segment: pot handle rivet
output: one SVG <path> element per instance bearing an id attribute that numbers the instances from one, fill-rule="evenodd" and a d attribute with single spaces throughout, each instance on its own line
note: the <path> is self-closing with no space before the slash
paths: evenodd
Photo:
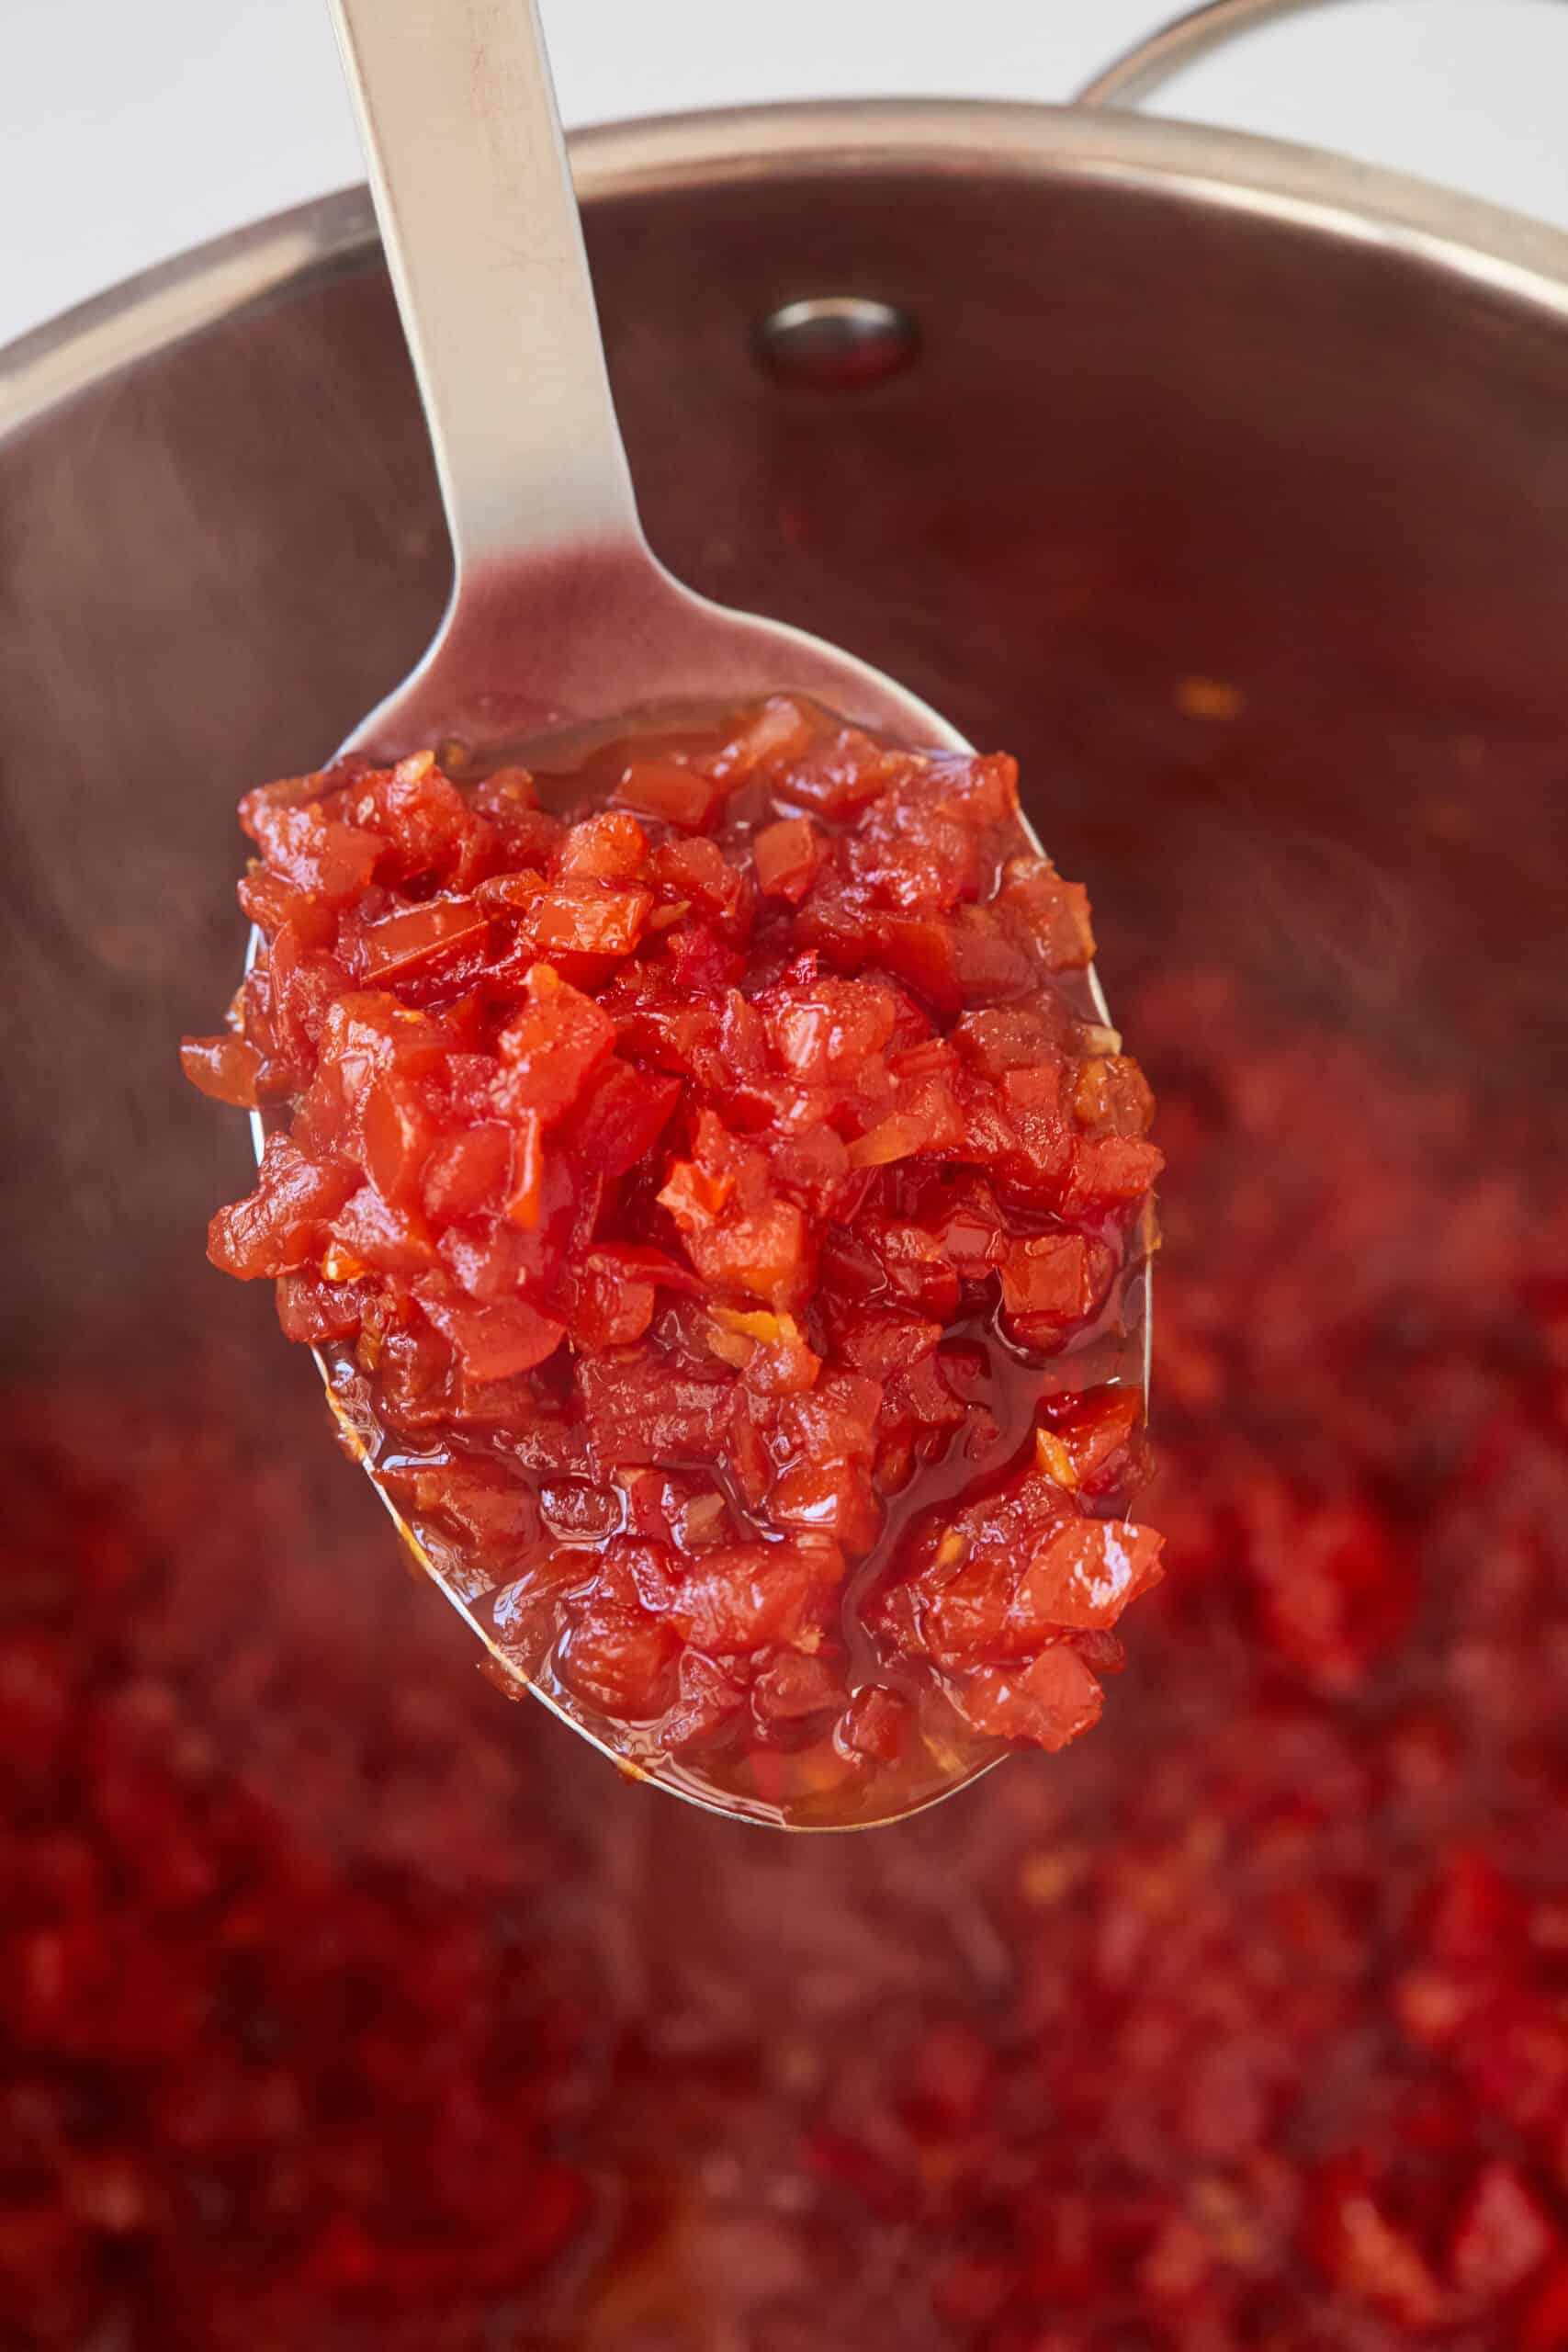
<path id="1" fill-rule="evenodd" d="M 824 390 L 864 390 L 906 370 L 919 356 L 920 340 L 917 324 L 908 312 L 891 303 L 867 296 L 844 294 L 791 300 L 760 321 L 753 334 L 757 356 L 766 370 L 784 385 Z"/>

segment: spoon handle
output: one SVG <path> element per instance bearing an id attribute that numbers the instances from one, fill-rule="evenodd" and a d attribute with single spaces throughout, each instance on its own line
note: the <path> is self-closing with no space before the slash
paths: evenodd
<path id="1" fill-rule="evenodd" d="M 333 17 L 358 116 L 381 234 L 431 435 L 460 584 L 505 560 L 565 547 L 643 545 L 628 468 L 613 405 L 572 182 L 536 0 L 332 0 Z"/>

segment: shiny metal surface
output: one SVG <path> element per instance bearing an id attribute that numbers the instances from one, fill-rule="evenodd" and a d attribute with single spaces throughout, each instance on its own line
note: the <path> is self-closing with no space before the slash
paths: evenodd
<path id="1" fill-rule="evenodd" d="M 599 547 L 635 557 L 643 548 L 633 492 L 606 375 L 594 300 L 536 0 L 446 0 L 436 9 L 417 0 L 332 0 L 332 13 L 367 162 L 381 239 L 422 397 L 454 552 L 458 599 L 491 570 L 553 550 Z"/>
<path id="2" fill-rule="evenodd" d="M 1133 107 L 1157 94 L 1175 76 L 1231 41 L 1273 23 L 1321 10 L 1326 0 L 1205 0 L 1205 4 L 1190 9 L 1124 51 L 1077 93 L 1079 106 Z"/>
<path id="3" fill-rule="evenodd" d="M 1181 71 L 1235 40 L 1269 24 L 1320 10 L 1325 0 L 1205 0 L 1205 4 L 1190 9 L 1134 44 L 1108 65 L 1076 95 L 1079 106 L 1134 107 L 1153 96 Z"/>
<path id="4" fill-rule="evenodd" d="M 599 322 L 536 0 L 452 0 L 436 11 L 416 0 L 333 0 L 334 20 L 367 153 L 385 253 L 423 401 L 454 556 L 449 608 L 423 660 L 355 729 L 343 749 L 390 756 L 454 738 L 479 755 L 554 729 L 658 705 L 736 703 L 781 688 L 800 690 L 902 739 L 969 748 L 940 714 L 849 652 L 777 620 L 732 610 L 692 592 L 654 557 L 644 534 L 605 369 Z"/>
<path id="5" fill-rule="evenodd" d="M 919 353 L 919 323 L 892 304 L 863 294 L 809 296 L 786 302 L 758 322 L 754 336 L 760 359 L 783 384 L 827 391 L 850 391 L 878 383 L 915 364 Z"/>
<path id="6" fill-rule="evenodd" d="M 652 547 L 698 589 L 852 643 L 985 741 L 1019 750 L 1041 833 L 1094 891 L 1111 988 L 1169 956 L 1209 956 L 1467 1081 L 1540 1087 L 1567 1064 L 1564 621 L 1568 601 L 1568 239 L 1491 209 L 1326 157 L 1175 124 L 1004 106 L 846 106 L 626 126 L 574 148 L 615 392 Z M 243 1136 L 181 1087 L 171 1040 L 209 1020 L 233 980 L 233 798 L 255 776 L 313 763 L 430 639 L 451 584 L 440 505 L 412 381 L 362 198 L 355 193 L 226 241 L 33 336 L 0 359 L 0 805 L 5 829 L 0 975 L 9 1010 L 0 1197 L 17 1236 L 5 1336 L 13 1364 L 107 1354 L 152 1300 L 164 1341 L 253 1317 L 259 1379 L 285 1378 L 265 1298 L 232 1295 L 198 1263 L 205 1216 L 245 1181 Z M 862 288 L 920 322 L 919 362 L 852 399 L 780 383 L 755 361 L 754 322 L 826 286 Z"/>

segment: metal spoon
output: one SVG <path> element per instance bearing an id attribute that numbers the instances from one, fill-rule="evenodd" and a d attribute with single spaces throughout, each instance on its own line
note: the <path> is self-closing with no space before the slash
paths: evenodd
<path id="1" fill-rule="evenodd" d="M 796 628 L 723 608 L 680 584 L 646 544 L 610 391 L 575 196 L 535 0 L 333 0 L 333 16 L 360 121 L 381 234 L 429 427 L 454 551 L 454 591 L 434 640 L 413 672 L 363 720 L 340 749 L 384 761 L 456 739 L 472 758 L 564 727 L 659 706 L 738 706 L 779 689 L 802 693 L 857 721 L 909 742 L 967 752 L 972 748 L 940 714 L 867 663 Z M 851 1826 L 829 1815 L 797 1820 L 713 1788 L 684 1769 L 650 1759 L 645 1775 L 705 1808 L 784 1826 Z M 414 1534 L 378 1480 L 377 1488 L 412 1548 L 508 1675 L 520 1679 L 451 1563 Z M 330 1360 L 317 1353 L 335 1411 L 367 1469 L 379 1432 L 346 1403 Z M 1127 1302 L 1122 1376 L 1147 1378 L 1139 1281 Z M 995 1758 L 963 1762 L 882 1818 L 918 1810 L 987 1770 Z M 561 1719 L 626 1769 L 627 1763 L 559 1694 L 527 1684 Z"/>
<path id="2" fill-rule="evenodd" d="M 680 584 L 654 557 L 644 537 L 612 400 L 580 220 L 535 0 L 332 0 L 358 113 L 380 230 L 432 439 L 456 563 L 453 596 L 434 644 L 414 672 L 360 724 L 344 748 L 383 754 L 426 747 L 452 735 L 480 748 L 577 719 L 601 719 L 655 704 L 740 702 L 761 692 L 791 687 L 908 741 L 970 749 L 942 716 L 868 664 L 799 630 L 722 608 Z"/>

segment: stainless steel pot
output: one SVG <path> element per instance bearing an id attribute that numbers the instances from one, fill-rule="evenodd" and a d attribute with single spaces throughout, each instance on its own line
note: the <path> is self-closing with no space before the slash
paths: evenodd
<path id="1" fill-rule="evenodd" d="M 1568 1034 L 1561 966 L 1568 720 L 1568 237 L 1470 200 L 1321 153 L 1117 112 L 998 105 L 852 102 L 620 124 L 574 144 L 616 390 L 653 542 L 679 573 L 716 595 L 807 623 L 904 676 L 974 736 L 1021 751 L 1043 835 L 1095 888 L 1112 978 L 1140 955 L 1199 942 L 1338 1001 L 1361 1021 L 1506 1064 L 1526 1037 L 1538 1072 Z M 443 604 L 447 562 L 422 428 L 364 195 L 350 190 L 214 243 L 74 311 L 0 358 L 0 769 L 7 838 L 0 978 L 11 1012 L 3 1214 L 34 1237 L 6 1304 L 18 1340 L 94 1274 L 96 1326 L 153 1272 L 188 1295 L 193 1235 L 244 1148 L 178 1085 L 168 1040 L 222 1000 L 234 966 L 232 798 L 249 780 L 312 761 L 420 650 Z M 1194 675 L 1237 690 L 1234 722 L 1187 716 Z M 838 364 L 859 330 L 871 364 Z"/>
<path id="2" fill-rule="evenodd" d="M 1489 208 L 1321 154 L 1117 113 L 1000 106 L 853 104 L 628 124 L 580 138 L 575 150 L 617 394 L 654 545 L 694 584 L 821 629 L 906 678 L 973 736 L 1021 752 L 1042 834 L 1094 888 L 1113 1000 L 1151 959 L 1206 954 L 1470 1082 L 1551 1096 L 1568 1068 L 1562 940 L 1568 889 L 1568 239 Z M 0 357 L 0 986 L 7 1017 L 0 1113 L 6 1370 L 90 1364 L 141 1315 L 126 1384 L 156 1385 L 150 1351 L 240 1332 L 238 1378 L 210 1400 L 258 1463 L 285 1453 L 307 1525 L 345 1530 L 321 1624 L 353 1654 L 393 1586 L 368 1494 L 291 1432 L 319 1408 L 259 1297 L 236 1295 L 200 1263 L 205 1216 L 247 1176 L 245 1136 L 181 1086 L 173 1038 L 210 1022 L 236 974 L 234 797 L 256 778 L 314 762 L 421 650 L 445 600 L 447 558 L 412 385 L 364 197 L 352 191 L 213 244 L 94 303 Z M 804 2013 L 807 2040 L 917 1999 L 987 2010 L 1012 1965 L 983 1894 L 1022 1839 L 1050 1842 L 1066 1781 L 1015 1766 L 896 1838 L 758 1841 L 613 1782 L 536 1709 L 511 1719 L 520 1818 L 549 1820 L 618 1928 L 596 2000 L 666 2003 L 715 2037 L 671 2043 L 642 2110 L 683 2061 Z M 933 2323 L 859 2262 L 850 2232 L 832 2269 L 802 2288 L 807 2341 L 921 2345 Z M 660 2341 L 739 2341 L 729 2271 L 773 2293 L 769 2212 L 744 2209 L 721 2291 L 699 2232 Z M 252 1710 L 243 1678 L 213 1727 L 216 1746 L 286 1824 L 313 1804 L 265 1750 L 270 1690 Z M 766 2161 L 796 2162 L 787 2035 L 753 2110 Z M 1105 1749 L 1113 1790 L 1153 1771 L 1132 1693 Z M 335 1833 L 378 1855 L 376 1756 Z M 1226 0 L 1192 24 L 1268 14 L 1271 0 Z M 599 2344 L 629 2322 L 611 2279 Z M 610 2187 L 640 2191 L 607 2141 Z M 330 1724 L 332 1686 L 300 1702 Z M 530 1932 L 573 1934 L 564 1909 Z"/>

